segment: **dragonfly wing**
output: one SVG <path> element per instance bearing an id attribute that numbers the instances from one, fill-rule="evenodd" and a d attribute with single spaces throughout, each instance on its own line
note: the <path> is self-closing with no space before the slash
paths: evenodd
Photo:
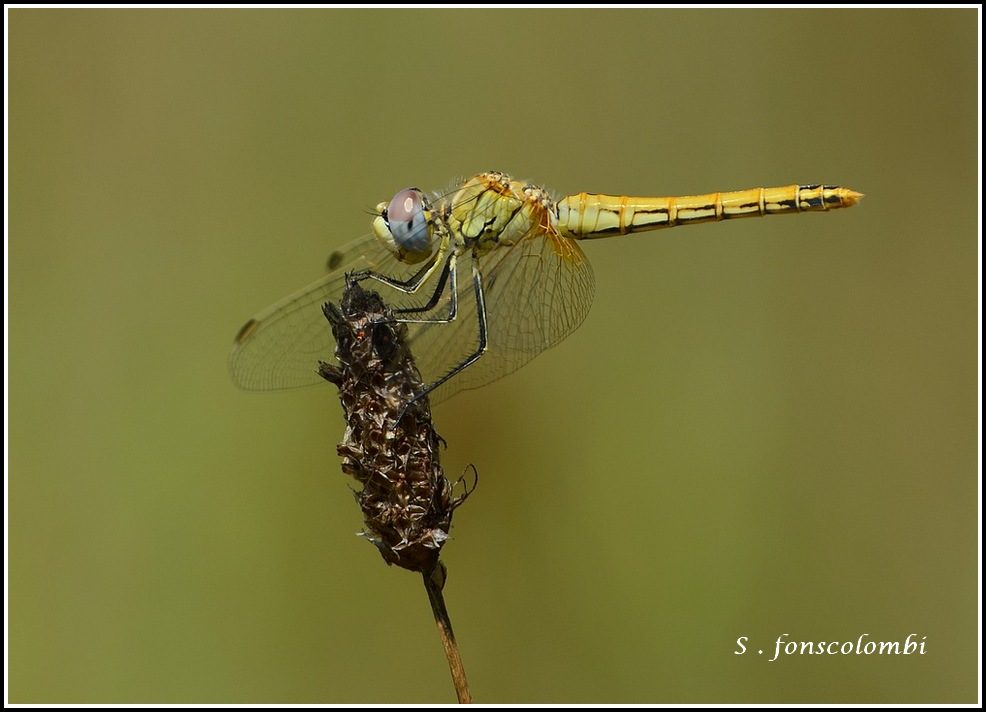
<path id="1" fill-rule="evenodd" d="M 410 270 L 394 258 L 391 252 L 372 235 L 367 235 L 334 252 L 329 259 L 330 273 L 304 288 L 282 299 L 261 312 L 243 326 L 235 339 L 229 362 L 231 375 L 236 384 L 247 390 L 273 390 L 300 387 L 324 382 L 316 371 L 319 360 L 329 361 L 334 357 L 335 343 L 330 327 L 322 313 L 322 304 L 328 300 L 338 304 L 345 286 L 345 273 L 356 270 L 369 269 L 400 277 Z"/>
<path id="2" fill-rule="evenodd" d="M 426 382 L 433 382 L 453 369 L 479 347 L 478 319 L 472 276 L 472 260 L 477 259 L 483 281 L 488 327 L 488 348 L 481 358 L 432 393 L 431 400 L 436 404 L 462 390 L 480 387 L 518 369 L 543 351 L 560 342 L 580 325 L 589 311 L 594 293 L 594 280 L 590 264 L 578 244 L 556 235 L 541 236 L 522 240 L 510 247 L 501 247 L 477 258 L 469 254 L 460 256 L 458 282 L 458 315 L 453 323 L 412 324 L 410 344 Z"/>

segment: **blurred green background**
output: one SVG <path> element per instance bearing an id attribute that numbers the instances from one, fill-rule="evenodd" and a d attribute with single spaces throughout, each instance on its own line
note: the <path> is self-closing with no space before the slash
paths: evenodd
<path id="1" fill-rule="evenodd" d="M 9 693 L 10 702 L 330 703 L 455 701 L 421 580 L 384 564 L 373 547 L 354 535 L 362 523 L 334 450 L 344 426 L 330 387 L 257 395 L 236 390 L 225 366 L 233 335 L 252 313 L 319 276 L 329 251 L 369 230 L 368 208 L 409 184 L 438 190 L 481 170 L 500 169 L 568 193 L 682 194 L 801 182 L 841 183 L 868 195 L 851 211 L 709 225 L 588 244 L 597 279 L 597 301 L 580 331 L 518 373 L 436 408 L 449 477 L 475 463 L 480 487 L 455 517 L 446 595 L 475 699 L 485 702 L 766 702 L 971 703 L 977 701 L 977 10 L 942 11 L 616 11 L 12 10 L 9 19 Z M 769 663 L 777 636 L 799 641 L 927 638 L 924 656 L 793 655 Z"/>

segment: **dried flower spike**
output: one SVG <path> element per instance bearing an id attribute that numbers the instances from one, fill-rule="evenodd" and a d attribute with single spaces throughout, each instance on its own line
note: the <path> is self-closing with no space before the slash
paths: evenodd
<path id="1" fill-rule="evenodd" d="M 407 326 L 394 320 L 394 315 L 377 293 L 363 289 L 358 283 L 349 283 L 339 305 L 325 303 L 323 310 L 336 338 L 338 366 L 320 362 L 319 373 L 338 387 L 348 426 L 338 451 L 343 460 L 342 469 L 363 485 L 355 496 L 364 514 L 366 530 L 361 534 L 377 546 L 386 562 L 431 576 L 437 567 L 441 547 L 447 539 L 453 511 L 466 496 L 454 497 L 452 484 L 444 477 L 440 462 L 440 439 L 432 424 L 428 398 L 411 399 L 425 388 L 406 342 Z"/>

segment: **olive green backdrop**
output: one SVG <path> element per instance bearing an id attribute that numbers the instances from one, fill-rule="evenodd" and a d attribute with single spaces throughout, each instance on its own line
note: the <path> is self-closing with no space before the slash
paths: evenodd
<path id="1" fill-rule="evenodd" d="M 343 419 L 331 387 L 254 395 L 234 388 L 225 366 L 232 337 L 251 314 L 319 275 L 329 251 L 369 230 L 369 208 L 408 184 L 438 190 L 481 170 L 502 169 L 565 193 L 680 194 L 802 182 L 840 183 L 868 194 L 853 210 L 701 226 L 588 244 L 597 279 L 597 300 L 583 328 L 520 372 L 436 408 L 449 476 L 475 463 L 480 487 L 455 517 L 446 594 L 474 695 L 484 702 L 975 702 L 977 698 L 977 11 L 619 11 L 11 10 L 9 15 L 9 698 L 13 702 L 450 702 L 455 700 L 425 594 L 416 575 L 385 566 L 373 547 L 355 536 L 362 523 L 335 454 Z M 925 655 L 791 655 L 769 663 L 781 634 L 794 641 L 925 640 Z"/>

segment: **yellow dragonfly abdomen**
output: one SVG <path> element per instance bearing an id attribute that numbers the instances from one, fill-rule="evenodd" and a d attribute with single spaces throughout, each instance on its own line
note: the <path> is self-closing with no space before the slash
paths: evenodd
<path id="1" fill-rule="evenodd" d="M 593 239 L 701 222 L 809 211 L 824 211 L 852 206 L 862 197 L 861 193 L 842 187 L 822 185 L 791 185 L 781 187 L 763 188 L 675 197 L 637 197 L 582 193 L 562 199 L 557 205 L 559 230 L 564 236 L 574 239 Z"/>

